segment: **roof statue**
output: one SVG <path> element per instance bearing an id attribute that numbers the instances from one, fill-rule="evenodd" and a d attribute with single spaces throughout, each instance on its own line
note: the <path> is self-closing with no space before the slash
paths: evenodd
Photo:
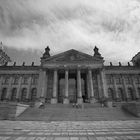
<path id="1" fill-rule="evenodd" d="M 94 52 L 94 56 L 97 57 L 101 57 L 101 53 L 100 55 L 99 50 L 95 45 Z"/>
<path id="2" fill-rule="evenodd" d="M 43 55 L 43 58 L 47 58 L 50 57 L 50 49 L 48 45 L 45 49 L 45 51 Z"/>

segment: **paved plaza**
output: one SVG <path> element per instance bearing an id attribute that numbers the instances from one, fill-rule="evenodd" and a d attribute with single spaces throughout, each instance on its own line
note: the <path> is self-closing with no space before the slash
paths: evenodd
<path id="1" fill-rule="evenodd" d="M 55 121 L 51 122 L 35 121 L 0 121 L 0 140 L 140 140 L 140 121 L 138 120 L 130 120 L 128 121 Z"/>

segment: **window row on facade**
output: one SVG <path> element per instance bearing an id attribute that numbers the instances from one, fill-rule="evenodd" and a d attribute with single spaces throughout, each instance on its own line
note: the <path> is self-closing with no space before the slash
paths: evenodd
<path id="1" fill-rule="evenodd" d="M 30 90 L 29 97 L 26 96 L 28 95 L 27 88 L 22 88 L 21 90 L 20 97 L 17 96 L 19 96 L 18 93 L 18 89 L 17 88 L 13 88 L 11 91 L 10 95 L 9 96 L 11 97 L 8 97 L 8 100 L 13 101 L 21 100 L 19 101 L 23 102 L 27 101 L 27 99 L 31 101 L 35 101 L 37 98 L 37 88 L 33 88 Z M 1 98 L 0 96 L 1 101 L 7 100 L 8 90 L 7 88 L 3 88 L 1 94 Z"/>
<path id="2" fill-rule="evenodd" d="M 133 101 L 131 100 L 136 100 L 136 96 L 135 89 L 134 89 L 130 87 L 129 86 L 126 90 L 126 93 L 123 88 L 117 88 L 117 89 L 116 93 L 115 90 L 112 88 L 108 88 L 108 97 L 110 100 L 114 100 L 115 102 L 116 99 L 120 101 L 124 101 L 128 100 Z M 140 88 L 139 86 L 136 90 L 138 91 L 139 96 L 140 98 Z"/>
<path id="3" fill-rule="evenodd" d="M 40 76 L 37 75 L 1 75 L 0 79 L 1 77 L 1 83 L 2 85 L 6 85 L 10 84 L 17 85 L 21 82 L 21 84 L 25 85 L 29 85 L 28 84 L 30 81 L 32 85 L 37 85 L 38 81 L 38 77 Z M 28 80 L 31 79 L 31 81 Z"/>
<path id="4" fill-rule="evenodd" d="M 140 75 L 121 75 L 117 74 L 119 75 L 107 75 L 106 79 L 107 77 L 107 84 L 110 85 L 116 83 L 118 85 L 123 84 L 124 81 L 126 85 L 127 83 L 128 85 L 131 84 L 133 84 L 134 81 L 136 85 L 137 84 L 140 84 Z"/>

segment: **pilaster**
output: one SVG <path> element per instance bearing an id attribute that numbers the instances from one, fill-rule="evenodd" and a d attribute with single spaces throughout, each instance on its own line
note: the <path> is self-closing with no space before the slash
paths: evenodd
<path id="1" fill-rule="evenodd" d="M 135 95 L 135 96 L 136 99 L 140 99 L 140 98 L 137 88 L 135 81 L 135 79 L 132 75 L 132 82 Z"/>
<path id="2" fill-rule="evenodd" d="M 0 80 L 0 101 L 1 99 L 2 89 L 2 85 L 3 77 L 1 75 Z"/>
<path id="3" fill-rule="evenodd" d="M 21 74 L 19 80 L 18 85 L 16 98 L 16 99 L 18 102 L 21 98 L 21 86 L 22 82 L 22 78 Z"/>
<path id="4" fill-rule="evenodd" d="M 119 96 L 117 90 L 117 86 L 116 81 L 114 75 L 112 75 L 113 81 L 113 85 L 115 93 L 116 101 L 120 100 L 119 99 Z"/>
<path id="5" fill-rule="evenodd" d="M 13 78 L 11 74 L 8 87 L 6 98 L 8 100 L 10 100 L 12 88 L 12 82 Z"/>
<path id="6" fill-rule="evenodd" d="M 27 93 L 27 97 L 26 95 L 27 102 L 30 98 L 31 94 L 31 84 L 32 76 L 30 76 L 28 80 L 28 84 Z"/>
<path id="7" fill-rule="evenodd" d="M 123 84 L 124 91 L 125 95 L 125 99 L 128 100 L 129 97 L 128 96 L 127 88 L 126 87 L 126 83 L 125 79 L 123 75 L 121 75 Z"/>

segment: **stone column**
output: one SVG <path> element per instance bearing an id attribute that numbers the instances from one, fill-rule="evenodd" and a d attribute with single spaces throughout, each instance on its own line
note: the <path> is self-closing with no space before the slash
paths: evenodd
<path id="1" fill-rule="evenodd" d="M 90 68 L 88 71 L 89 78 L 89 82 L 90 96 L 90 103 L 95 103 L 94 93 L 93 86 L 93 81 L 92 72 Z"/>
<path id="2" fill-rule="evenodd" d="M 31 96 L 31 84 L 32 76 L 30 76 L 28 80 L 28 85 L 26 98 L 28 102 Z"/>
<path id="3" fill-rule="evenodd" d="M 69 97 L 68 93 L 69 87 L 69 79 L 68 74 L 69 76 L 68 70 L 65 70 L 65 93 L 63 101 L 64 104 L 69 104 Z"/>
<path id="4" fill-rule="evenodd" d="M 12 85 L 13 78 L 11 74 L 8 87 L 6 98 L 8 100 L 12 99 L 11 98 Z"/>
<path id="5" fill-rule="evenodd" d="M 102 93 L 101 80 L 100 74 L 97 74 L 98 87 L 99 95 L 99 100 L 102 96 Z"/>
<path id="6" fill-rule="evenodd" d="M 58 75 L 57 70 L 54 70 L 53 84 L 53 93 L 51 101 L 51 104 L 56 104 L 57 103 L 57 99 L 58 85 Z"/>
<path id="7" fill-rule="evenodd" d="M 21 98 L 21 88 L 22 80 L 22 76 L 20 76 L 18 84 L 17 92 L 16 99 L 18 102 Z"/>
<path id="8" fill-rule="evenodd" d="M 134 75 L 132 78 L 133 89 L 134 87 L 135 98 L 138 99 L 140 98 L 137 88 L 135 81 Z"/>
<path id="9" fill-rule="evenodd" d="M 81 72 L 79 68 L 77 71 L 77 95 L 78 93 L 77 103 L 79 104 L 83 103 L 82 95 L 81 84 Z"/>
<path id="10" fill-rule="evenodd" d="M 38 91 L 37 95 L 37 99 L 38 97 L 39 101 L 42 100 L 40 101 L 45 102 L 45 100 L 47 92 L 47 77 L 48 79 L 47 75 L 46 70 L 44 70 L 40 69 L 39 77 L 38 84 L 38 88 L 36 89 L 38 89 L 37 93 Z"/>
<path id="11" fill-rule="evenodd" d="M 90 94 L 89 81 L 89 76 L 87 72 L 86 77 L 87 87 L 86 91 L 87 90 L 88 95 L 88 99 L 90 99 Z"/>
<path id="12" fill-rule="evenodd" d="M 104 70 L 105 69 L 101 70 L 101 79 L 103 91 L 103 96 L 108 98 L 107 88 L 106 79 L 106 78 Z"/>
<path id="13" fill-rule="evenodd" d="M 128 96 L 127 88 L 126 87 L 126 83 L 125 79 L 123 75 L 121 75 L 123 84 L 124 91 L 125 97 L 125 98 L 127 101 L 129 97 Z"/>
<path id="14" fill-rule="evenodd" d="M 117 90 L 117 86 L 116 81 L 114 75 L 112 75 L 113 81 L 113 85 L 115 93 L 116 99 L 116 101 L 119 101 L 119 98 Z"/>
<path id="15" fill-rule="evenodd" d="M 46 72 L 47 71 L 42 71 L 42 79 L 41 77 L 42 81 L 41 91 L 40 100 L 43 102 L 45 102 L 45 100 L 47 92 L 47 80 L 48 76 Z"/>

